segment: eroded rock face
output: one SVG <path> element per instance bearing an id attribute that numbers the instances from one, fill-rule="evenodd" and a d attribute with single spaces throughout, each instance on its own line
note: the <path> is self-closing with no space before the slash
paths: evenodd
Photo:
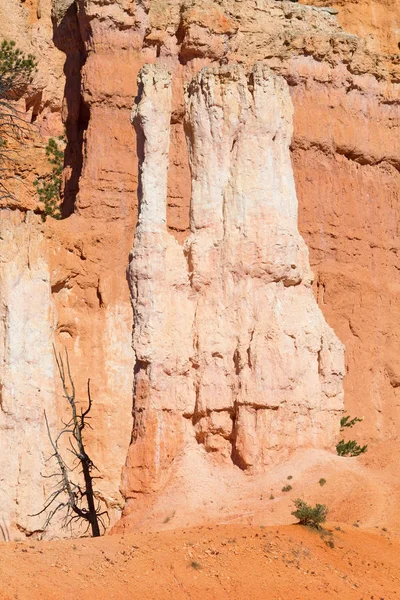
<path id="1" fill-rule="evenodd" d="M 88 433 L 88 447 L 104 478 L 97 481 L 102 497 L 106 498 L 113 523 L 125 502 L 119 491 L 120 475 L 126 456 L 131 430 L 133 363 L 131 344 L 132 314 L 126 277 L 126 267 L 137 217 L 137 143 L 128 117 L 137 91 L 136 74 L 143 64 L 152 62 L 166 66 L 174 74 L 166 218 L 168 229 L 182 244 L 189 234 L 190 174 L 183 122 L 184 86 L 205 65 L 238 62 L 250 70 L 256 60 L 266 61 L 273 70 L 287 80 L 295 110 L 291 153 L 299 205 L 299 229 L 307 244 L 315 278 L 314 293 L 324 315 L 346 346 L 346 412 L 365 417 L 356 436 L 368 444 L 399 436 L 399 308 L 398 232 L 400 187 L 399 152 L 400 109 L 398 56 L 383 56 L 372 51 L 380 47 L 396 52 L 396 20 L 399 9 L 397 0 L 337 0 L 338 16 L 324 9 L 322 0 L 308 0 L 320 7 L 275 0 L 128 0 L 71 2 L 67 0 L 0 0 L 0 34 L 39 59 L 39 68 L 29 93 L 19 104 L 38 135 L 19 152 L 16 164 L 17 177 L 9 182 L 17 200 L 4 199 L 1 205 L 21 211 L 41 209 L 32 181 L 50 169 L 44 150 L 49 136 L 60 136 L 65 129 L 68 142 L 65 160 L 65 199 L 74 215 L 57 223 L 50 219 L 40 225 L 49 262 L 51 291 L 55 309 L 54 331 L 57 348 L 68 347 L 80 399 L 84 399 L 87 377 L 91 378 L 93 397 L 93 431 Z M 203 450 L 204 444 L 231 445 L 232 418 L 226 409 L 201 419 L 194 434 L 192 418 L 168 410 L 147 411 L 135 412 L 135 455 L 129 460 L 140 480 L 129 489 L 143 489 L 155 476 L 146 474 L 146 464 L 171 464 L 165 446 L 193 441 L 195 448 Z M 182 251 L 174 244 L 165 242 L 178 267 L 171 280 L 182 281 Z M 137 376 L 137 397 L 147 398 L 148 379 Z M 1 437 L 1 452 L 9 452 L 8 434 Z M 232 486 L 232 460 L 228 458 L 227 487 Z M 21 495 L 32 482 L 21 477 Z M 56 396 L 57 412 L 62 413 L 62 396 Z M 192 456 L 185 454 L 188 469 L 194 470 Z M 210 456 L 222 456 L 223 450 L 204 456 L 211 466 Z M 18 437 L 13 435 L 9 444 L 18 449 Z M 184 279 L 183 289 L 198 294 Z M 10 477 L 10 497 L 14 497 L 14 483 Z M 220 475 L 210 467 L 210 480 Z M 372 33 L 367 39 L 353 34 Z"/>
<path id="2" fill-rule="evenodd" d="M 125 494 L 158 489 L 168 479 L 168 467 L 177 455 L 182 455 L 191 436 L 213 457 L 252 470 L 264 469 L 301 447 L 333 448 L 336 439 L 343 403 L 342 381 L 344 373 L 343 346 L 324 319 L 313 296 L 307 249 L 297 229 L 297 201 L 289 153 L 293 112 L 287 84 L 262 63 L 256 65 L 247 80 L 244 69 L 234 66 L 203 69 L 186 88 L 186 128 L 192 177 L 191 233 L 183 249 L 166 230 L 165 215 L 171 100 L 171 76 L 162 67 L 144 66 L 139 77 L 140 98 L 133 116 L 144 137 L 139 215 L 129 272 L 134 312 L 134 348 L 136 356 L 134 414 L 134 435 L 125 472 Z"/>
<path id="3" fill-rule="evenodd" d="M 319 7 L 326 11 L 337 12 L 340 25 L 349 31 L 363 37 L 368 36 L 369 40 L 369 45 L 376 51 L 387 52 L 391 54 L 397 53 L 399 48 L 400 4 L 395 0 L 338 0 L 328 3 L 323 0 L 300 0 L 303 4 L 312 5 Z"/>
<path id="4" fill-rule="evenodd" d="M 37 217 L 29 216 L 24 220 L 18 212 L 0 211 L 1 258 L 0 263 L 0 386 L 0 437 L 1 441 L 0 466 L 0 534 L 4 540 L 23 537 L 24 533 L 40 532 L 44 521 L 43 515 L 36 517 L 30 516 L 42 509 L 52 486 L 41 476 L 47 472 L 46 460 L 51 454 L 44 418 L 44 410 L 52 427 L 55 422 L 55 376 L 52 352 L 53 332 L 53 317 L 50 287 L 50 276 L 44 239 L 37 225 Z"/>

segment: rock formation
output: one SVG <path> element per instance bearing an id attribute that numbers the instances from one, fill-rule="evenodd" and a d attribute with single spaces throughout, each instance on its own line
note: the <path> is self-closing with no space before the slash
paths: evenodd
<path id="1" fill-rule="evenodd" d="M 386 52 L 390 54 L 394 54 L 398 52 L 400 39 L 399 33 L 400 19 L 400 6 L 397 0 L 337 0 L 328 3 L 323 0 L 299 0 L 304 4 L 321 7 L 325 10 L 337 15 L 338 21 L 343 28 L 362 37 L 368 36 L 368 40 L 370 47 L 379 52 Z"/>
<path id="2" fill-rule="evenodd" d="M 229 461 L 243 469 L 260 470 L 287 457 L 293 450 L 303 447 L 334 448 L 343 404 L 342 380 L 344 373 L 343 346 L 327 324 L 313 296 L 307 250 L 297 228 L 297 201 L 289 151 L 293 111 L 287 83 L 273 73 L 267 65 L 258 62 L 247 79 L 244 70 L 236 65 L 203 69 L 186 88 L 186 128 L 192 177 L 191 233 L 182 249 L 166 228 L 167 177 L 172 87 L 171 76 L 163 67 L 145 66 L 139 74 L 139 99 L 132 115 L 139 134 L 141 165 L 139 215 L 129 272 L 134 314 L 133 347 L 136 355 L 133 439 L 125 472 L 125 494 L 158 489 L 166 480 L 173 459 L 185 453 L 188 436 L 195 437 L 204 450 L 220 460 Z"/>
<path id="3" fill-rule="evenodd" d="M 47 481 L 40 476 L 46 472 L 46 459 L 51 455 L 43 414 L 45 409 L 52 426 L 55 420 L 55 376 L 52 353 L 53 329 L 54 317 L 51 304 L 50 275 L 44 238 L 35 226 L 37 218 L 32 215 L 22 218 L 19 212 L 1 211 L 0 216 L 0 387 L 0 438 L 4 444 L 0 456 L 0 524 L 4 539 L 11 539 L 26 532 L 40 531 L 43 524 L 43 517 L 34 518 L 30 516 L 42 508 L 50 488 Z"/>
<path id="4" fill-rule="evenodd" d="M 286 78 L 294 108 L 294 128 L 290 151 L 299 204 L 298 227 L 308 247 L 314 278 L 313 292 L 326 320 L 346 346 L 345 409 L 353 415 L 366 416 L 358 431 L 359 438 L 371 444 L 397 438 L 400 426 L 399 393 L 399 308 L 398 231 L 400 187 L 400 108 L 398 56 L 379 53 L 396 51 L 398 4 L 397 0 L 336 0 L 337 16 L 325 8 L 323 0 L 309 0 L 314 6 L 275 0 L 150 0 L 105 2 L 101 0 L 0 0 L 0 36 L 14 39 L 21 48 L 36 55 L 40 63 L 33 84 L 19 104 L 37 135 L 19 151 L 15 167 L 16 177 L 8 182 L 16 198 L 1 204 L 22 214 L 7 221 L 8 239 L 21 239 L 19 225 L 28 210 L 42 211 L 32 180 L 49 170 L 44 148 L 49 138 L 65 133 L 67 140 L 64 175 L 64 216 L 61 222 L 28 218 L 32 239 L 43 236 L 41 258 L 46 261 L 51 291 L 52 333 L 58 348 L 68 347 L 80 399 L 85 397 L 86 378 L 91 377 L 94 402 L 89 448 L 104 477 L 96 483 L 107 502 L 113 523 L 118 518 L 125 501 L 119 490 L 121 471 L 126 459 L 132 427 L 131 412 L 134 356 L 131 347 L 132 314 L 125 272 L 136 226 L 139 147 L 128 117 L 137 92 L 136 75 L 145 62 L 163 65 L 173 74 L 166 212 L 167 231 L 182 245 L 189 235 L 208 241 L 204 229 L 190 233 L 191 176 L 184 127 L 184 87 L 204 66 L 239 63 L 249 73 L 257 60 L 268 64 L 275 74 Z M 203 283 L 203 262 L 198 259 L 198 282 L 181 280 L 189 260 L 196 259 L 196 244 L 187 243 L 185 253 L 169 239 L 166 256 L 177 261 L 170 279 L 180 291 L 178 298 L 189 314 L 202 296 L 206 312 L 217 294 L 216 282 Z M 232 441 L 217 433 L 227 428 L 202 417 L 197 421 L 160 409 L 171 444 L 179 440 L 166 421 L 185 423 L 185 444 L 193 440 L 197 451 L 215 443 L 219 448 L 205 457 L 223 457 L 232 488 L 232 460 L 222 456 Z M 136 412 L 135 456 L 130 452 L 128 472 L 144 481 L 133 483 L 131 489 L 143 489 L 158 478 L 146 472 L 154 451 L 161 460 L 163 434 L 157 447 L 147 442 L 141 431 L 157 432 L 156 413 L 141 412 L 142 422 Z M 14 501 L 7 500 L 2 515 L 23 536 L 40 526 L 25 521 L 22 509 L 15 513 Z M 0 440 L 0 453 L 17 455 L 21 440 L 8 429 Z M 28 487 L 43 485 L 39 462 L 17 485 L 26 496 Z M 223 260 L 225 278 L 229 275 L 227 249 L 215 251 L 215 261 Z M 14 498 L 16 487 L 11 477 L 2 488 L 4 498 Z M 225 358 L 210 357 L 212 368 L 226 371 Z M 306 274 L 301 284 L 285 288 L 286 296 L 307 286 Z M 245 474 L 260 467 L 266 457 L 257 457 L 254 466 L 239 472 Z M 16 396 L 22 397 L 23 381 L 13 379 Z M 54 396 L 55 412 L 61 417 L 62 396 Z M 42 390 L 42 372 L 39 368 L 33 385 Z M 242 368 L 239 375 L 230 371 L 234 385 L 246 374 Z M 187 356 L 196 357 L 188 337 L 183 338 L 188 346 Z M 228 329 L 227 341 L 233 316 L 220 318 Z M 26 422 L 26 436 L 31 425 L 34 439 L 37 423 Z M 51 364 L 51 343 L 43 360 Z M 2 372 L 10 373 L 7 356 Z M 163 282 L 167 299 L 171 284 Z M 146 377 L 140 392 L 146 397 Z M 210 352 L 202 341 L 204 357 Z M 139 370 L 145 374 L 145 360 Z M 162 354 L 157 364 L 164 365 Z"/>

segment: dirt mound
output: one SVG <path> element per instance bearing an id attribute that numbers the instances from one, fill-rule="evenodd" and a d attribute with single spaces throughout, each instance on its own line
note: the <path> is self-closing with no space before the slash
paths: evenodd
<path id="1" fill-rule="evenodd" d="M 137 494 L 130 502 L 126 517 L 116 525 L 115 532 L 153 531 L 212 525 L 244 524 L 253 526 L 266 525 L 288 525 L 294 522 L 291 512 L 293 508 L 293 500 L 299 497 L 310 503 L 325 503 L 329 508 L 329 519 L 351 526 L 356 522 L 363 528 L 384 527 L 400 534 L 400 485 L 397 460 L 400 450 L 400 442 L 393 441 L 369 446 L 367 453 L 355 458 L 344 458 L 330 452 L 318 450 L 302 450 L 295 453 L 286 461 L 270 469 L 265 473 L 249 476 L 238 468 L 234 471 L 218 463 L 210 466 L 197 445 L 190 455 L 176 461 L 170 484 L 156 495 Z M 355 430 L 352 436 L 363 442 Z"/>

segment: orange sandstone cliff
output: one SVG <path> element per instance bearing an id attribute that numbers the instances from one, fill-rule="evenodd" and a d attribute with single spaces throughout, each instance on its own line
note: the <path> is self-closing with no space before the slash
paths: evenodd
<path id="1" fill-rule="evenodd" d="M 257 489 L 258 477 L 302 447 L 334 450 L 342 401 L 342 375 L 345 411 L 365 418 L 357 435 L 370 444 L 396 439 L 400 428 L 399 297 L 398 253 L 400 55 L 396 53 L 398 8 L 394 2 L 333 3 L 334 10 L 277 0 L 121 0 L 111 3 L 101 0 L 0 0 L 0 33 L 39 58 L 38 72 L 27 96 L 18 102 L 33 127 L 32 141 L 21 149 L 13 178 L 7 182 L 17 199 L 2 201 L 1 226 L 0 499 L 3 520 L 13 537 L 40 533 L 43 518 L 28 517 L 41 508 L 48 491 L 41 476 L 49 451 L 43 420 L 43 407 L 55 426 L 65 412 L 52 355 L 52 343 L 68 349 L 78 391 L 84 400 L 86 379 L 91 377 L 94 402 L 90 449 L 103 477 L 97 484 L 114 524 L 125 506 L 124 525 L 133 526 L 166 493 L 171 507 L 184 490 L 201 522 L 199 482 L 206 498 L 211 488 Z M 63 189 L 63 221 L 42 220 L 32 181 L 48 168 L 45 157 L 46 140 L 65 131 L 67 140 Z M 136 106 L 133 128 L 130 119 L 132 106 Z M 135 236 L 139 197 L 142 203 Z M 345 350 L 345 369 L 341 362 L 342 344 Z M 145 78 L 155 72 L 152 86 Z M 270 113 L 276 121 L 264 123 Z"/>

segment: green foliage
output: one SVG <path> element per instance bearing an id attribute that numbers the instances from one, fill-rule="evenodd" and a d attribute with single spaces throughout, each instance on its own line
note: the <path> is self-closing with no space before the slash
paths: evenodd
<path id="1" fill-rule="evenodd" d="M 287 485 L 282 488 L 282 492 L 287 492 L 291 490 L 292 488 L 292 486 L 291 485 Z"/>
<path id="2" fill-rule="evenodd" d="M 366 452 L 369 445 L 359 446 L 355 440 L 351 440 L 346 442 L 342 439 L 336 446 L 336 451 L 339 456 L 350 457 L 355 457 Z"/>
<path id="3" fill-rule="evenodd" d="M 34 186 L 36 187 L 40 200 L 44 205 L 44 210 L 43 221 L 48 216 L 57 219 L 61 219 L 61 209 L 60 211 L 61 198 L 60 194 L 61 190 L 62 175 L 64 163 L 64 150 L 60 150 L 60 142 L 65 144 L 65 138 L 61 135 L 57 141 L 53 138 L 50 139 L 46 148 L 46 153 L 49 162 L 52 166 L 52 170 L 50 174 L 34 181 Z"/>
<path id="4" fill-rule="evenodd" d="M 17 48 L 14 41 L 3 40 L 0 44 L 0 198 L 6 198 L 13 197 L 2 180 L 2 174 L 6 173 L 9 177 L 10 166 L 16 153 L 17 148 L 29 133 L 29 126 L 25 119 L 25 115 L 18 110 L 12 101 L 22 96 L 22 95 L 32 80 L 36 67 L 36 61 L 31 54 L 26 55 Z"/>
<path id="5" fill-rule="evenodd" d="M 0 98 L 4 98 L 15 97 L 21 94 L 31 82 L 34 74 L 37 68 L 37 63 L 33 55 L 29 54 L 24 54 L 21 50 L 17 48 L 14 41 L 3 40 L 0 46 Z"/>
<path id="6" fill-rule="evenodd" d="M 305 526 L 312 527 L 319 529 L 321 526 L 321 524 L 325 522 L 328 513 L 328 509 L 325 505 L 321 504 L 317 504 L 313 507 L 309 505 L 304 501 L 300 499 L 296 499 L 294 503 L 297 509 L 291 513 L 291 514 L 298 519 L 300 524 Z"/>
<path id="7" fill-rule="evenodd" d="M 340 424 L 341 432 L 345 428 L 351 428 L 358 422 L 362 422 L 363 418 L 354 417 L 352 420 L 348 414 L 347 416 L 343 416 L 341 419 Z"/>
<path id="8" fill-rule="evenodd" d="M 319 483 L 321 487 L 325 485 L 326 483 L 326 479 L 322 478 L 320 478 Z"/>
<path id="9" fill-rule="evenodd" d="M 350 440 L 346 442 L 343 438 L 336 446 L 336 451 L 339 456 L 348 457 L 355 457 L 366 452 L 368 447 L 367 445 L 361 446 L 358 444 L 356 440 Z M 363 418 L 355 417 L 351 419 L 349 415 L 341 417 L 340 426 L 342 432 L 346 428 L 352 428 L 357 422 L 362 422 Z"/>

